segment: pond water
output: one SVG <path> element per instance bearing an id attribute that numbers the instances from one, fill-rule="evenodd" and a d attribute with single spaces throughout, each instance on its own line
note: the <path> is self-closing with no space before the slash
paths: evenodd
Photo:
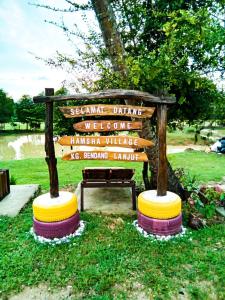
<path id="1" fill-rule="evenodd" d="M 44 151 L 45 135 L 43 134 L 25 134 L 21 135 L 12 135 L 0 136 L 0 160 L 19 160 L 29 158 L 41 157 L 45 158 L 45 149 Z M 71 150 L 69 146 L 62 146 L 55 142 L 55 152 L 57 157 L 62 157 L 62 155 Z M 73 151 L 83 150 L 81 151 L 94 150 L 101 150 L 97 147 L 82 146 L 73 147 Z M 125 151 L 129 152 L 133 150 L 132 149 L 112 147 L 105 147 L 104 150 L 119 151 Z"/>
<path id="2" fill-rule="evenodd" d="M 44 134 L 25 134 L 21 135 L 12 135 L 0 136 L 0 160 L 17 160 L 29 158 L 41 157 L 45 158 L 45 153 L 44 146 L 45 138 Z M 172 153 L 183 152 L 187 148 L 192 148 L 196 150 L 201 150 L 205 151 L 207 146 L 188 145 L 190 146 L 167 146 L 167 153 Z M 70 147 L 63 147 L 56 143 L 55 144 L 55 152 L 57 157 L 61 157 L 65 153 L 70 151 Z M 73 147 L 73 150 L 92 150 L 94 149 L 99 150 L 97 147 L 93 148 L 94 147 L 81 146 L 79 147 Z M 121 148 L 119 149 L 115 147 L 106 147 L 105 150 L 114 151 L 132 151 L 131 149 Z"/>
<path id="3" fill-rule="evenodd" d="M 44 158 L 45 156 L 44 146 L 45 138 L 44 134 L 24 134 L 22 135 L 16 135 L 0 136 L 0 161 L 3 160 L 18 160 L 27 158 L 42 157 Z M 56 153 L 57 157 L 62 155 L 63 147 L 56 143 L 55 148 Z"/>

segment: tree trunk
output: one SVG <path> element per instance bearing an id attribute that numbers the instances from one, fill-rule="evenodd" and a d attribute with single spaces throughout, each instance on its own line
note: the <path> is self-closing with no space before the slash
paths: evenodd
<path id="1" fill-rule="evenodd" d="M 117 26 L 116 19 L 109 0 L 92 0 L 92 4 L 101 30 L 105 45 L 108 51 L 114 71 L 119 71 L 123 78 L 126 80 L 128 71 L 125 63 L 124 54 L 124 49 L 123 45 Z M 145 186 L 148 189 L 156 189 L 157 185 L 158 159 L 158 150 L 157 135 L 151 121 L 145 120 L 143 123 L 143 130 L 139 135 L 143 138 L 154 141 L 155 145 L 154 147 L 148 148 L 146 149 L 146 153 L 148 157 L 149 161 L 149 168 L 151 175 L 149 183 L 146 177 L 146 165 L 143 170 Z M 168 171 L 168 190 L 172 191 L 178 194 L 183 198 L 184 194 L 183 189 L 171 166 L 168 161 L 167 173 Z M 125 103 L 132 105 L 133 101 L 131 100 Z"/>
<path id="2" fill-rule="evenodd" d="M 108 50 L 109 54 L 113 67 L 114 71 L 119 71 L 124 78 L 126 78 L 127 70 L 124 58 L 124 49 L 122 41 L 118 29 L 117 31 L 117 26 L 115 16 L 112 8 L 108 0 L 92 0 L 92 4 L 100 27 L 106 48 Z"/>

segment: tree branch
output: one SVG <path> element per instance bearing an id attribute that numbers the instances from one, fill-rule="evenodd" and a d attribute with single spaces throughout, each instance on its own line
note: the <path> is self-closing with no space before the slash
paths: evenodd
<path id="1" fill-rule="evenodd" d="M 72 7 L 67 8 L 63 9 L 54 7 L 47 5 L 36 3 L 28 2 L 28 4 L 33 6 L 43 8 L 54 11 L 55 12 L 60 12 L 67 13 L 67 12 L 71 13 L 76 12 L 82 10 L 90 10 L 91 8 L 91 6 L 89 5 L 80 5 L 68 0 L 65 0 L 67 3 L 72 5 Z"/>

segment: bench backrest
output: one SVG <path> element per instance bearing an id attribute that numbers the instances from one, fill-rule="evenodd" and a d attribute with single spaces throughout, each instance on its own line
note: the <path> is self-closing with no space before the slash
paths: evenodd
<path id="1" fill-rule="evenodd" d="M 101 168 L 97 169 L 89 168 L 91 169 L 85 168 L 87 169 L 82 170 L 83 178 L 85 180 L 109 180 L 130 180 L 133 176 L 135 171 L 133 170 L 135 169 L 125 169 L 117 168 L 119 169 L 114 168 L 100 169 Z"/>

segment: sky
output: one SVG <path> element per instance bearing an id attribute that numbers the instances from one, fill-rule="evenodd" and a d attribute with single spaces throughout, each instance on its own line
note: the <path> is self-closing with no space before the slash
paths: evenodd
<path id="1" fill-rule="evenodd" d="M 84 24 L 80 13 L 66 13 L 56 12 L 29 4 L 29 2 L 43 4 L 65 9 L 66 5 L 66 0 L 0 0 L 0 89 L 2 89 L 17 102 L 23 95 L 35 96 L 43 92 L 46 87 L 51 87 L 57 90 L 62 86 L 64 81 L 72 82 L 77 80 L 82 75 L 78 73 L 69 74 L 65 71 L 61 69 L 56 69 L 45 64 L 43 60 L 36 59 L 36 56 L 44 58 L 51 58 L 55 56 L 57 50 L 62 53 L 74 56 L 76 51 L 75 47 L 69 42 L 67 38 L 61 30 L 55 26 L 44 21 L 49 20 L 60 23 L 63 17 L 64 22 L 71 27 L 75 23 L 86 33 L 89 27 L 93 29 L 96 25 L 92 12 L 87 16 L 88 24 Z M 219 79 L 219 74 L 215 73 L 213 78 L 216 84 L 221 88 L 225 88 L 225 82 Z M 77 3 L 84 3 L 88 0 L 76 0 Z M 74 43 L 81 47 L 79 40 Z"/>
<path id="2" fill-rule="evenodd" d="M 40 1 L 30 0 L 0 0 L 0 89 L 2 89 L 16 101 L 23 95 L 35 96 L 44 91 L 45 87 L 52 87 L 56 90 L 60 88 L 64 80 L 68 78 L 69 74 L 62 70 L 57 70 L 48 66 L 41 60 L 36 59 L 35 56 L 46 58 L 50 58 L 56 55 L 56 50 L 72 55 L 74 50 L 61 30 L 55 26 L 44 21 L 47 20 L 60 21 L 62 17 L 62 13 L 52 11 L 34 6 L 28 2 L 54 5 L 56 7 L 65 7 L 65 0 L 44 0 Z M 75 16 L 70 13 L 66 13 L 66 20 L 72 24 Z M 76 17 L 79 21 L 80 16 Z"/>

